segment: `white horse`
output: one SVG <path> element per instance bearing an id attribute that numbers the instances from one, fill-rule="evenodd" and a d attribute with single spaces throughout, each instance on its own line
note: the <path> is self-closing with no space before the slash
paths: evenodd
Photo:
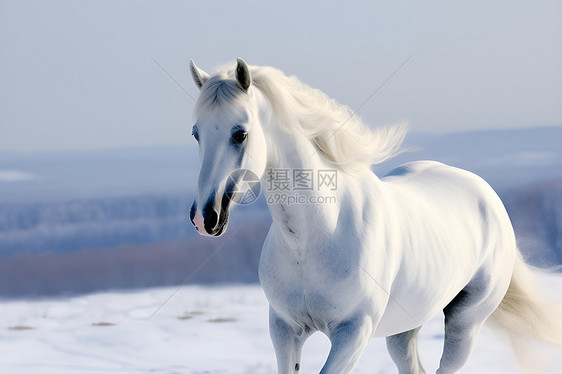
<path id="1" fill-rule="evenodd" d="M 249 66 L 239 58 L 236 67 L 210 76 L 190 62 L 192 77 L 201 91 L 196 105 L 193 133 L 198 142 L 201 164 L 197 195 L 189 216 L 200 234 L 218 236 L 226 231 L 233 183 L 226 183 L 230 174 L 237 169 L 248 169 L 261 178 L 262 186 L 286 182 L 287 173 L 271 174 L 271 170 L 311 172 L 330 170 L 337 173 L 337 187 L 298 191 L 306 200 L 273 199 L 275 191 L 265 189 L 273 222 L 263 246 L 259 269 L 259 278 L 270 305 L 270 333 L 276 354 L 279 374 L 299 372 L 302 344 L 315 330 L 325 333 L 331 341 L 331 349 L 321 373 L 346 374 L 353 370 L 370 338 L 386 337 L 388 350 L 400 373 L 425 373 L 418 358 L 416 338 L 421 326 L 442 310 L 445 315 L 444 347 L 438 374 L 456 373 L 466 362 L 484 323 L 489 317 L 513 337 L 530 337 L 562 346 L 561 326 L 536 299 L 534 289 L 529 286 L 529 273 L 517 250 L 514 232 L 503 204 L 489 185 L 475 174 L 437 162 L 425 161 L 406 164 L 380 179 L 368 168 L 395 155 L 406 132 L 401 126 L 370 130 L 345 106 L 339 104 L 322 93 L 271 67 Z M 329 192 L 335 197 L 328 203 L 313 203 Z"/>

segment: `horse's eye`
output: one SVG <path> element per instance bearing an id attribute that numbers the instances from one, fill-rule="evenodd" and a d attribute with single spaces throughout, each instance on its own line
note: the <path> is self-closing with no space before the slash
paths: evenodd
<path id="1" fill-rule="evenodd" d="M 247 136 L 247 132 L 243 131 L 244 130 L 240 130 L 233 134 L 232 139 L 233 143 L 236 144 L 240 144 L 246 140 Z"/>
<path id="2" fill-rule="evenodd" d="M 199 138 L 198 133 L 196 129 L 192 129 L 191 135 L 195 137 L 194 138 L 198 141 L 199 141 Z"/>

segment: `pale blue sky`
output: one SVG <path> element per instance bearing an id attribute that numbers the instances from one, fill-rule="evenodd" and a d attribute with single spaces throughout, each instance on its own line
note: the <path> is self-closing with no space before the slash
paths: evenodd
<path id="1" fill-rule="evenodd" d="M 214 2 L 166 1 L 0 1 L 0 150 L 38 151 L 44 150 L 111 148 L 136 146 L 194 144 L 189 137 L 194 103 L 151 59 L 152 54 L 194 97 L 198 93 L 189 76 L 187 62 L 191 58 L 208 71 L 239 56 L 250 64 L 273 65 L 356 109 L 412 52 L 415 56 L 359 113 L 370 126 L 406 119 L 414 131 L 451 132 L 481 129 L 562 125 L 562 1 L 478 1 L 464 2 L 436 1 L 316 3 L 286 1 L 269 4 L 259 1 Z"/>

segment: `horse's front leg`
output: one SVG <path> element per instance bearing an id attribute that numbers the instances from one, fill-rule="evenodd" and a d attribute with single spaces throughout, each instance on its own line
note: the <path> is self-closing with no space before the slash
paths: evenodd
<path id="1" fill-rule="evenodd" d="M 302 330 L 298 330 L 292 327 L 286 322 L 278 316 L 276 312 L 270 307 L 269 318 L 269 329 L 277 360 L 278 368 L 278 374 L 294 374 L 299 372 L 302 347 L 309 333 Z"/>
<path id="2" fill-rule="evenodd" d="M 320 374 L 345 374 L 350 372 L 354 368 L 371 338 L 373 334 L 373 320 L 367 315 L 357 316 L 351 319 L 338 324 L 330 333 L 329 337 L 332 344 L 330 352 L 326 362 Z"/>

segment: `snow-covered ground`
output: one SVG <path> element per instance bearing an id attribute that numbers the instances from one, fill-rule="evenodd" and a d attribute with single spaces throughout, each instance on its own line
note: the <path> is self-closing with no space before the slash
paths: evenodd
<path id="1" fill-rule="evenodd" d="M 204 373 L 275 373 L 275 358 L 268 334 L 268 305 L 261 288 L 256 285 L 245 286 L 161 288 L 122 293 L 102 293 L 70 298 L 49 299 L 37 301 L 0 301 L 0 373 L 167 373 L 199 374 Z M 490 329 L 485 328 L 469 361 L 462 373 L 520 373 L 510 349 Z M 443 332 L 442 317 L 436 317 L 425 325 L 420 334 L 419 344 L 422 361 L 428 373 L 436 372 L 441 350 Z M 354 373 L 397 373 L 387 353 L 383 338 L 371 341 Z M 318 372 L 328 353 L 329 343 L 326 337 L 319 333 L 310 338 L 304 348 L 301 369 L 302 374 Z M 550 299 L 562 300 L 562 275 L 541 275 L 540 280 Z M 544 372 L 549 374 L 560 373 L 562 366 L 562 355 L 547 347 L 540 347 L 541 351 L 551 357 L 551 367 Z"/>

